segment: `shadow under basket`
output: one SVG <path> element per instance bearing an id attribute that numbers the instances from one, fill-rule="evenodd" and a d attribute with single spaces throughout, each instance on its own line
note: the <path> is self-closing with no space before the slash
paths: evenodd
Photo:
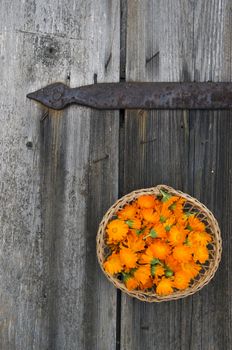
<path id="1" fill-rule="evenodd" d="M 114 203 L 104 216 L 99 226 L 99 229 L 97 235 L 97 257 L 102 270 L 108 279 L 118 288 L 132 297 L 134 297 L 142 301 L 151 302 L 158 302 L 175 300 L 186 297 L 195 293 L 204 287 L 213 277 L 218 267 L 221 257 L 222 247 L 222 243 L 220 231 L 217 221 L 211 212 L 201 203 L 196 199 L 189 195 L 165 185 L 160 185 L 151 188 L 136 190 L 124 196 Z M 130 291 L 126 288 L 125 284 L 116 277 L 110 275 L 104 270 L 103 265 L 107 255 L 109 254 L 109 249 L 106 244 L 106 228 L 108 224 L 119 210 L 142 195 L 153 195 L 155 196 L 160 195 L 160 189 L 172 195 L 181 197 L 185 199 L 184 210 L 193 212 L 206 226 L 206 231 L 211 235 L 212 240 L 208 246 L 209 254 L 209 260 L 204 264 L 202 264 L 202 268 L 197 277 L 193 279 L 188 289 L 175 291 L 171 295 L 165 296 L 160 296 L 152 291 L 146 291 L 136 290 Z"/>

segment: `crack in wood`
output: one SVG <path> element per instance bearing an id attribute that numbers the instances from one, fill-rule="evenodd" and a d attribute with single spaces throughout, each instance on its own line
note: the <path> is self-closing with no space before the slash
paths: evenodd
<path id="1" fill-rule="evenodd" d="M 112 58 L 112 52 L 111 52 L 105 64 L 105 68 L 106 72 L 109 65 Z"/>
<path id="2" fill-rule="evenodd" d="M 95 160 L 91 160 L 93 161 L 91 162 L 95 164 L 105 160 L 109 158 L 109 154 L 107 154 L 103 157 Z"/>
<path id="3" fill-rule="evenodd" d="M 49 115 L 49 111 L 45 111 L 47 112 L 44 112 L 40 120 L 40 122 L 43 122 Z"/>
<path id="4" fill-rule="evenodd" d="M 146 64 L 148 64 L 150 62 L 159 55 L 159 51 L 157 51 L 154 55 L 147 59 L 146 60 Z"/>
<path id="5" fill-rule="evenodd" d="M 42 36 L 49 37 L 55 37 L 65 39 L 71 40 L 82 41 L 85 39 L 81 38 L 75 37 L 64 35 L 66 34 L 58 33 L 54 33 L 42 32 L 30 31 L 18 29 L 17 30 L 16 28 L 15 33 L 19 33 L 38 36 L 44 37 Z"/>
<path id="6" fill-rule="evenodd" d="M 152 138 L 154 139 L 146 140 L 141 140 L 140 143 L 141 144 L 143 145 L 144 144 L 152 143 L 156 141 L 158 139 L 156 138 Z"/>

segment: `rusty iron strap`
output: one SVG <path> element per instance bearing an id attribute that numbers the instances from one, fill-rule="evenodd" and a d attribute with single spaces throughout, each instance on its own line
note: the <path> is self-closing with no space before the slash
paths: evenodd
<path id="1" fill-rule="evenodd" d="M 101 83 L 74 88 L 70 88 L 66 85 L 62 83 L 55 83 L 27 95 L 28 98 L 38 101 L 47 107 L 59 110 L 73 103 L 98 109 L 110 110 L 111 109 L 232 109 L 232 83 L 195 82 L 191 83 L 165 82 L 127 82 L 125 83 Z"/>

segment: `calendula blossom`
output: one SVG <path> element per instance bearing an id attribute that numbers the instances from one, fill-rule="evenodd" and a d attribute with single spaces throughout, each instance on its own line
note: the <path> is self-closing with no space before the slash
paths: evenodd
<path id="1" fill-rule="evenodd" d="M 144 208 L 154 208 L 155 206 L 156 198 L 155 200 L 154 196 L 150 195 L 143 195 L 139 197 L 137 201 L 139 207 Z"/>
<path id="2" fill-rule="evenodd" d="M 124 281 L 126 286 L 128 290 L 132 290 L 136 289 L 139 285 L 139 282 L 133 277 L 131 276 Z"/>
<path id="3" fill-rule="evenodd" d="M 133 219 L 135 217 L 137 209 L 136 205 L 126 205 L 124 208 L 117 213 L 118 218 L 123 219 L 121 220 L 126 220 Z"/>
<path id="4" fill-rule="evenodd" d="M 121 260 L 119 254 L 115 253 L 114 253 L 105 261 L 104 266 L 105 270 L 110 274 L 113 275 L 118 273 L 122 271 L 123 267 L 122 266 Z"/>
<path id="5" fill-rule="evenodd" d="M 190 261 L 192 258 L 192 254 L 191 249 L 187 246 L 182 244 L 177 246 L 173 249 L 173 255 L 174 259 L 176 259 L 179 263 L 186 262 Z"/>
<path id="6" fill-rule="evenodd" d="M 178 289 L 181 290 L 186 289 L 189 285 L 191 278 L 186 272 L 182 270 L 175 272 L 174 282 L 173 280 L 173 286 Z"/>
<path id="7" fill-rule="evenodd" d="M 121 262 L 125 267 L 130 269 L 135 267 L 138 259 L 138 255 L 132 250 L 129 248 L 122 248 L 119 253 Z"/>
<path id="8" fill-rule="evenodd" d="M 161 259 L 165 259 L 170 253 L 170 247 L 167 243 L 162 241 L 158 239 L 156 239 L 153 244 L 150 245 L 150 247 L 153 253 L 155 258 Z"/>
<path id="9" fill-rule="evenodd" d="M 199 220 L 196 216 L 192 215 L 190 217 L 189 215 L 188 222 L 188 226 L 190 230 L 195 231 L 205 231 L 205 224 Z"/>
<path id="10" fill-rule="evenodd" d="M 170 230 L 168 236 L 168 240 L 170 244 L 170 245 L 175 246 L 182 244 L 185 240 L 186 238 L 186 234 L 185 230 L 182 229 L 177 227 L 178 226 L 172 226 Z"/>
<path id="11" fill-rule="evenodd" d="M 121 220 L 115 219 L 108 224 L 106 232 L 107 232 L 108 237 L 107 241 L 109 242 L 107 243 L 113 243 L 122 241 L 126 237 L 129 230 L 129 228 L 127 224 Z"/>
<path id="12" fill-rule="evenodd" d="M 171 294 L 173 291 L 173 283 L 171 279 L 167 278 L 163 278 L 158 284 L 156 289 L 156 293 L 161 296 L 165 296 Z"/>

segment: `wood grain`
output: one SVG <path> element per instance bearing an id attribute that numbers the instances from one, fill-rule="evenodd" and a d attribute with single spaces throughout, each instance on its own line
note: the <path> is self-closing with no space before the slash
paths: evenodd
<path id="1" fill-rule="evenodd" d="M 1 210 L 0 281 L 0 348 L 7 350 L 97 349 L 106 350 L 114 348 L 116 340 L 116 291 L 106 280 L 100 272 L 96 261 L 95 240 L 97 225 L 103 213 L 117 197 L 118 153 L 117 149 L 119 118 L 118 112 L 95 112 L 74 106 L 64 112 L 50 111 L 26 99 L 26 93 L 56 81 L 65 82 L 73 87 L 94 82 L 94 76 L 100 81 L 119 81 L 119 34 L 120 12 L 119 1 L 67 1 L 59 2 L 26 0 L 0 3 L 0 57 L 1 63 L 0 78 L 1 82 L 0 97 L 1 118 L 0 141 L 1 150 L 0 183 Z"/>
<path id="2" fill-rule="evenodd" d="M 231 227 L 230 215 L 225 215 L 223 209 L 228 213 L 231 209 L 231 160 L 229 155 L 231 151 L 231 118 L 229 112 L 168 112 L 126 111 L 124 134 L 124 153 L 123 180 L 121 188 L 123 194 L 135 189 L 165 183 L 194 195 L 214 211 L 221 225 L 225 247 L 220 269 L 213 281 L 200 292 L 193 296 L 176 302 L 148 305 L 122 295 L 121 312 L 121 349 L 171 350 L 184 349 L 218 350 L 231 348 L 231 315 L 230 276 L 231 260 L 229 252 L 231 245 L 229 234 Z M 128 0 L 126 75 L 128 80 L 165 81 L 194 81 L 227 81 L 231 79 L 231 9 L 228 1 L 132 1 Z"/>
<path id="3" fill-rule="evenodd" d="M 230 251 L 232 247 L 230 236 L 232 221 L 227 212 L 231 212 L 231 198 L 232 194 L 231 181 L 231 175 L 232 163 L 231 159 L 232 145 L 230 138 L 232 128 L 231 119 L 231 112 L 199 112 L 190 113 L 190 137 L 189 152 L 192 163 L 190 174 L 193 185 L 193 193 L 213 211 L 218 219 L 222 230 L 223 246 L 223 252 L 222 261 L 214 280 L 195 297 L 192 302 L 187 300 L 182 309 L 182 323 L 185 327 L 186 336 L 189 342 L 182 338 L 182 347 L 186 347 L 191 343 L 191 349 L 217 350 L 222 348 L 231 349 L 231 279 L 230 275 L 231 263 Z M 196 3 L 194 10 L 194 49 L 195 55 L 194 62 L 194 78 L 198 81 L 231 81 L 231 42 L 232 38 L 231 25 L 231 1 L 201 1 Z"/>
<path id="4" fill-rule="evenodd" d="M 26 99 L 25 94 L 56 81 L 62 81 L 73 87 L 91 83 L 123 80 L 132 81 L 231 81 L 232 9 L 230 0 L 143 0 L 91 0 L 37 1 L 31 0 L 10 2 L 2 0 L 0 4 L 0 123 L 0 227 L 0 348 L 4 350 L 72 350 L 77 349 L 116 350 L 218 350 L 231 348 L 231 244 L 230 233 L 232 228 L 231 211 L 232 180 L 231 139 L 232 121 L 230 112 L 148 111 L 141 110 L 120 112 L 101 112 L 73 106 L 62 112 L 54 112 Z M 95 241 L 97 226 L 106 209 L 121 195 L 137 188 L 152 186 L 159 183 L 165 183 L 194 195 L 209 207 L 216 215 L 222 230 L 224 248 L 222 262 L 214 280 L 198 294 L 182 300 L 157 305 L 145 304 L 116 292 L 100 271 L 96 260 Z"/>

